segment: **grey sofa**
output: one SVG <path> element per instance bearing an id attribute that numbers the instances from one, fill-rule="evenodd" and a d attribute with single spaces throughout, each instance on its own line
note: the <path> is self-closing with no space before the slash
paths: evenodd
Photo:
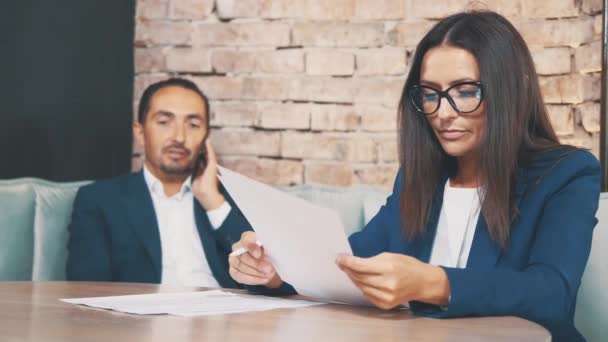
<path id="1" fill-rule="evenodd" d="M 74 198 L 78 188 L 88 182 L 56 183 L 30 178 L 0 181 L 0 281 L 16 280 L 37 281 L 64 280 L 68 233 L 66 228 L 69 222 Z M 608 333 L 608 293 L 605 289 L 608 282 L 608 214 L 608 193 L 602 193 L 597 215 L 599 222 L 595 230 L 591 254 L 579 293 L 575 319 L 576 326 L 589 341 L 604 341 Z M 376 213 L 385 200 L 388 193 L 380 189 L 361 185 L 348 188 L 341 188 L 313 185 L 303 185 L 281 189 L 319 205 L 336 209 L 341 216 L 347 235 L 360 230 Z"/>

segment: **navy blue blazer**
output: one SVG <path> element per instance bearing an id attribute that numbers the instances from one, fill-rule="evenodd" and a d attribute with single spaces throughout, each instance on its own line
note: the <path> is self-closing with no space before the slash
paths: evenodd
<path id="1" fill-rule="evenodd" d="M 162 254 L 158 225 L 151 196 L 142 172 L 136 173 L 96 182 L 81 188 L 77 194 L 69 230 L 68 257 L 66 271 L 68 280 L 155 283 L 160 283 L 162 272 Z M 251 229 L 249 224 L 230 197 L 222 190 L 232 209 L 222 225 L 217 230 L 213 229 L 204 210 L 195 199 L 193 203 L 196 223 L 206 257 L 214 277 L 222 287 L 235 288 L 240 286 L 229 276 L 228 255 L 234 242 L 239 241 L 242 232 Z"/>
<path id="2" fill-rule="evenodd" d="M 546 327 L 552 333 L 554 341 L 571 341 L 584 340 L 575 328 L 573 322 L 577 293 L 590 251 L 593 230 L 597 222 L 595 217 L 598 206 L 600 187 L 600 166 L 596 158 L 587 151 L 576 150 L 565 155 L 563 151 L 546 152 L 538 155 L 534 160 L 520 170 L 516 187 L 516 201 L 519 211 L 519 219 L 512 224 L 510 244 L 503 250 L 490 239 L 483 215 L 479 217 L 466 269 L 445 268 L 451 288 L 451 300 L 446 311 L 436 306 L 416 302 L 410 303 L 414 314 L 431 317 L 494 316 L 513 315 L 534 321 Z M 444 181 L 435 194 L 429 222 L 425 235 L 410 242 L 402 236 L 399 205 L 402 188 L 402 180 L 399 172 L 395 182 L 393 192 L 379 212 L 361 232 L 351 235 L 349 239 L 354 255 L 368 257 L 387 252 L 406 254 L 425 262 L 429 261 L 443 198 Z"/>

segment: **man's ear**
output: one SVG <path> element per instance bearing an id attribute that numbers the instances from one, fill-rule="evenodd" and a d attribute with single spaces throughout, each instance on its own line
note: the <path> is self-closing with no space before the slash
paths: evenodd
<path id="1" fill-rule="evenodd" d="M 145 146 L 144 131 L 143 125 L 138 121 L 135 121 L 132 126 L 133 131 L 133 135 L 136 144 L 143 148 Z"/>

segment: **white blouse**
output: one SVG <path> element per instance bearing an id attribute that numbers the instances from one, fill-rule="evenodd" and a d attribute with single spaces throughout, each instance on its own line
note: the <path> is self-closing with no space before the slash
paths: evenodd
<path id="1" fill-rule="evenodd" d="M 466 268 L 468 258 L 472 244 L 481 207 L 479 192 L 479 188 L 455 188 L 450 185 L 450 180 L 448 180 L 445 187 L 443 201 L 436 233 L 434 241 L 430 261 L 431 265 L 460 268 Z"/>

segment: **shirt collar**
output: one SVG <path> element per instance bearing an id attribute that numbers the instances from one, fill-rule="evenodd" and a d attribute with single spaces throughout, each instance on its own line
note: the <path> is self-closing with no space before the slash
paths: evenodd
<path id="1" fill-rule="evenodd" d="M 144 178 L 151 194 L 167 197 L 164 191 L 163 185 L 161 181 L 150 172 L 144 164 L 143 169 Z M 181 201 L 182 197 L 191 191 L 191 176 L 189 176 L 184 182 L 181 187 L 180 191 L 170 198 L 176 198 Z"/>

